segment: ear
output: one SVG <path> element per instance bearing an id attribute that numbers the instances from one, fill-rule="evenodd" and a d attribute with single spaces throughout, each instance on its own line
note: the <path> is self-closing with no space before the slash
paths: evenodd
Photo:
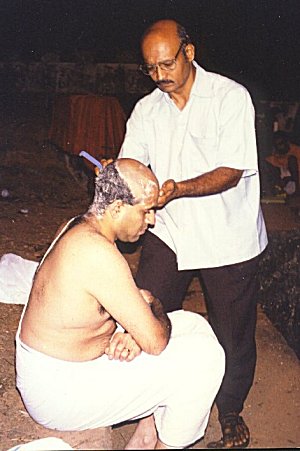
<path id="1" fill-rule="evenodd" d="M 123 202 L 120 200 L 116 200 L 107 208 L 109 208 L 109 212 L 113 220 L 117 219 L 120 214 L 121 210 L 123 206 Z"/>
<path id="2" fill-rule="evenodd" d="M 195 56 L 195 50 L 194 45 L 190 43 L 191 44 L 186 45 L 185 50 L 186 57 L 189 62 L 193 61 Z"/>

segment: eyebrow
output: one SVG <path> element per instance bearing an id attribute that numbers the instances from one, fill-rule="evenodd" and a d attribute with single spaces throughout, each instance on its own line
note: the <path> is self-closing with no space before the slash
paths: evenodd
<path id="1" fill-rule="evenodd" d="M 157 64 L 162 63 L 169 61 L 177 60 L 177 59 L 182 48 L 184 44 L 182 41 L 180 44 L 180 46 L 177 52 L 173 58 L 170 57 L 158 62 Z M 156 66 L 156 64 L 152 64 L 150 63 L 144 62 L 145 65 L 150 66 Z"/>

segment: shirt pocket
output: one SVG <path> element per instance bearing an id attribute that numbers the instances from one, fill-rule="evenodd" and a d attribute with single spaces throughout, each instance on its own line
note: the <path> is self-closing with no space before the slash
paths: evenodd
<path id="1" fill-rule="evenodd" d="M 198 174 L 198 175 L 212 170 L 216 168 L 217 154 L 217 140 L 216 136 L 203 135 L 200 133 L 195 134 L 192 130 L 189 133 L 189 143 L 186 149 L 187 154 L 185 156 L 190 162 L 190 168 L 194 175 Z"/>

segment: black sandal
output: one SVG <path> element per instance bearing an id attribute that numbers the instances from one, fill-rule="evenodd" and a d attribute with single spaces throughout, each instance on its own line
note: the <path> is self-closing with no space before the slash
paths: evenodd
<path id="1" fill-rule="evenodd" d="M 249 430 L 242 417 L 235 412 L 230 412 L 220 418 L 220 422 L 223 436 L 219 441 L 211 442 L 207 445 L 207 448 L 212 449 L 224 449 L 222 448 L 241 449 L 245 448 L 249 445 L 250 439 L 250 434 Z"/>

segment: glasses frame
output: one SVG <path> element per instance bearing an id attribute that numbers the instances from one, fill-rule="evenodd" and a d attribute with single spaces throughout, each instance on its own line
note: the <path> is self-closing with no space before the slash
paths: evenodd
<path id="1" fill-rule="evenodd" d="M 174 58 L 169 60 L 162 61 L 152 65 L 148 65 L 144 63 L 139 66 L 139 69 L 144 75 L 151 76 L 156 72 L 158 67 L 162 70 L 167 71 L 171 71 L 175 70 L 177 61 L 177 59 L 184 44 L 185 43 L 181 42 L 180 46 Z M 165 64 L 167 63 L 173 63 L 174 67 L 170 68 L 160 67 Z M 148 71 L 150 70 L 145 70 L 145 66 L 151 67 L 151 72 Z"/>

